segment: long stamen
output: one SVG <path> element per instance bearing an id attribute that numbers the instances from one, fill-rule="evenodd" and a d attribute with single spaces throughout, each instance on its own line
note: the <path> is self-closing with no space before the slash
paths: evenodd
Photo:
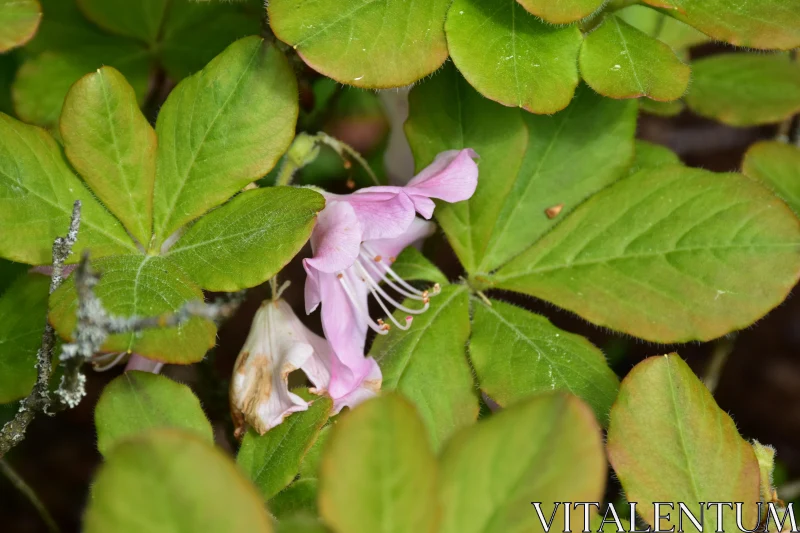
<path id="1" fill-rule="evenodd" d="M 416 300 L 425 302 L 428 297 L 427 291 L 419 291 L 412 288 L 415 292 L 410 292 L 402 287 L 397 285 L 383 272 L 373 263 L 378 263 L 386 269 L 387 267 L 379 260 L 380 256 L 376 256 L 371 258 L 363 252 L 359 256 L 358 260 L 367 265 L 377 276 L 394 290 L 405 297 Z"/>
<path id="2" fill-rule="evenodd" d="M 411 316 L 407 316 L 405 325 L 401 324 L 393 315 L 391 311 L 387 307 L 368 280 L 369 278 L 368 273 L 366 278 L 364 278 L 364 282 L 367 283 L 368 288 L 380 306 L 392 322 L 400 329 L 405 331 L 410 328 L 412 320 Z M 386 325 L 381 318 L 377 321 L 381 325 Z"/>
<path id="3" fill-rule="evenodd" d="M 382 260 L 376 261 L 385 271 L 407 290 L 424 298 L 429 296 L 436 295 L 440 292 L 440 287 L 438 283 L 434 285 L 432 292 L 427 291 L 420 291 L 405 281 L 386 263 Z M 366 243 L 362 243 L 362 248 L 374 258 L 379 257 Z"/>
<path id="4" fill-rule="evenodd" d="M 345 279 L 345 272 L 338 272 L 337 277 L 356 311 L 358 318 L 366 322 L 372 330 L 379 334 L 383 335 L 388 334 L 389 324 L 377 323 L 371 319 L 367 310 L 362 307 L 361 304 L 355 296 L 354 292 L 347 279 Z"/>
<path id="5" fill-rule="evenodd" d="M 379 303 L 386 313 L 391 315 L 382 302 L 380 297 L 374 292 L 376 291 L 384 298 L 390 302 L 394 307 L 410 314 L 423 314 L 429 307 L 429 303 L 426 301 L 422 309 L 411 309 L 398 302 L 387 293 L 383 289 L 378 282 L 375 281 L 366 270 L 362 263 L 356 262 L 355 264 L 360 270 L 364 277 L 364 280 Z"/>
<path id="6" fill-rule="evenodd" d="M 92 361 L 93 363 L 93 369 L 97 372 L 104 372 L 114 367 L 123 359 L 127 352 L 121 352 L 115 355 L 117 356 L 108 364 L 102 366 L 98 366 L 97 363 L 100 358 L 99 357 Z M 108 359 L 108 357 L 100 356 L 104 359 Z M 110 356 L 115 354 L 106 354 Z"/>

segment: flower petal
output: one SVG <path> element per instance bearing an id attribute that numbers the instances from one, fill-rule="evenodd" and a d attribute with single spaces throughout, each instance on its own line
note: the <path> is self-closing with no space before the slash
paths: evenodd
<path id="1" fill-rule="evenodd" d="M 378 186 L 364 188 L 352 194 L 338 197 L 352 206 L 362 227 L 362 240 L 389 238 L 402 234 L 416 215 L 413 201 L 407 196 L 403 188 L 391 186 Z"/>
<path id="2" fill-rule="evenodd" d="M 281 423 L 288 414 L 308 409 L 308 403 L 288 390 L 288 375 L 294 370 L 301 367 L 313 353 L 312 346 L 301 341 L 290 322 L 276 302 L 268 301 L 263 303 L 256 314 L 249 334 L 235 364 L 231 387 L 231 407 L 240 413 L 248 424 L 261 434 Z"/>
<path id="3" fill-rule="evenodd" d="M 312 233 L 311 240 L 312 249 L 314 254 L 312 258 L 306 260 L 306 263 L 321 272 L 337 272 L 343 270 L 352 265 L 358 256 L 362 239 L 362 229 L 353 207 L 348 202 L 330 201 L 319 215 L 316 225 Z"/>
<path id="4" fill-rule="evenodd" d="M 132 354 L 129 359 L 124 371 L 126 372 L 134 370 L 148 372 L 156 374 L 159 374 L 165 363 L 151 360 L 136 354 Z"/>
<path id="5" fill-rule="evenodd" d="M 471 148 L 458 151 L 448 151 L 440 153 L 433 162 L 409 182 L 405 190 L 415 203 L 421 215 L 429 219 L 430 200 L 425 203 L 424 199 L 436 198 L 452 203 L 469 199 L 474 193 L 477 187 L 478 169 L 475 159 L 479 156 Z"/>
<path id="6" fill-rule="evenodd" d="M 408 229 L 400 236 L 390 239 L 379 239 L 366 242 L 370 250 L 386 259 L 396 258 L 402 250 L 419 240 L 430 236 L 435 230 L 436 224 L 415 217 Z"/>
<path id="7" fill-rule="evenodd" d="M 372 357 L 365 360 L 370 364 L 369 369 L 366 375 L 361 381 L 358 386 L 341 396 L 334 398 L 333 414 L 337 414 L 345 407 L 353 408 L 364 401 L 377 395 L 380 390 L 382 383 L 382 373 L 376 361 Z"/>
<path id="8" fill-rule="evenodd" d="M 305 308 L 306 314 L 312 313 L 319 305 L 321 301 L 321 293 L 319 283 L 319 273 L 314 267 L 309 264 L 309 259 L 303 259 L 303 266 L 307 276 L 304 289 Z"/>

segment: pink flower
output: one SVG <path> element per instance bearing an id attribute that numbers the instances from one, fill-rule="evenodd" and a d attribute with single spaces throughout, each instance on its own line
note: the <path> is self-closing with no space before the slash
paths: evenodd
<path id="1" fill-rule="evenodd" d="M 428 310 L 429 291 L 420 291 L 402 280 L 390 267 L 394 259 L 406 246 L 431 234 L 434 224 L 416 218 L 416 212 L 428 219 L 432 216 L 435 205 L 432 199 L 456 202 L 469 199 L 476 189 L 478 173 L 475 151 L 466 150 L 442 152 L 433 163 L 403 187 L 387 186 L 369 187 L 348 195 L 326 194 L 326 206 L 320 214 L 311 238 L 313 257 L 303 261 L 308 275 L 305 288 L 306 311 L 311 314 L 321 303 L 322 325 L 331 349 L 329 360 L 318 358 L 326 355 L 319 351 L 305 363 L 303 369 L 320 392 L 326 390 L 335 401 L 334 412 L 345 406 L 352 406 L 375 394 L 380 387 L 381 374 L 376 361 L 363 355 L 368 327 L 380 334 L 386 334 L 391 326 L 382 320 L 373 321 L 368 314 L 368 297 L 370 293 L 397 328 L 406 329 L 410 327 L 413 316 Z M 408 308 L 384 291 L 381 281 L 403 297 L 421 302 L 419 307 Z M 409 314 L 404 321 L 397 321 L 392 313 L 392 307 Z"/>
<path id="2" fill-rule="evenodd" d="M 308 402 L 288 390 L 288 377 L 291 372 L 301 367 L 314 353 L 316 349 L 329 350 L 326 342 L 303 325 L 286 302 L 279 299 L 263 302 L 254 318 L 251 330 L 235 363 L 231 384 L 230 397 L 232 412 L 237 430 L 237 437 L 241 435 L 245 422 L 261 434 L 281 423 L 285 417 L 294 412 L 307 410 Z"/>

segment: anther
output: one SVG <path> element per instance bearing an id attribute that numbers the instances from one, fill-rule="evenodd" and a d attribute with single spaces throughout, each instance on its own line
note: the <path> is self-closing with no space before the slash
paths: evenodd
<path id="1" fill-rule="evenodd" d="M 382 260 L 382 256 L 378 255 L 374 257 L 374 261 L 376 262 L 380 262 Z"/>

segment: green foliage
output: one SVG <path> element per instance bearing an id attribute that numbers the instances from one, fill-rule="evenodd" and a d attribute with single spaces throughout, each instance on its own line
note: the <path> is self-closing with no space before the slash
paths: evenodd
<path id="1" fill-rule="evenodd" d="M 796 214 L 800 212 L 800 148 L 788 144 L 777 142 L 760 142 L 750 147 L 745 156 L 742 166 L 742 172 L 749 177 L 759 180 L 772 190 L 790 206 Z"/>
<path id="2" fill-rule="evenodd" d="M 317 487 L 318 483 L 316 479 L 300 479 L 293 483 L 269 500 L 269 506 L 271 513 L 282 522 L 285 518 L 289 518 L 298 515 L 304 515 L 312 517 L 318 515 L 317 504 Z M 287 532 L 292 530 L 287 528 Z"/>
<path id="3" fill-rule="evenodd" d="M 212 211 L 192 226 L 166 254 L 205 289 L 217 291 L 234 291 L 258 285 L 278 273 L 307 241 L 316 220 L 316 215 L 325 205 L 321 195 L 311 190 L 285 187 L 270 187 L 265 189 L 245 191 L 221 207 Z"/>
<path id="4" fill-rule="evenodd" d="M 24 397 L 29 393 L 36 379 L 36 356 L 45 326 L 49 288 L 49 278 L 36 274 L 23 274 L 16 277 L 7 289 L 1 292 L 0 303 L 0 403 L 6 403 Z"/>
<path id="5" fill-rule="evenodd" d="M 572 310 L 593 323 L 617 329 L 648 340 L 665 343 L 712 339 L 751 324 L 782 301 L 797 280 L 800 263 L 798 252 L 800 234 L 797 219 L 785 205 L 762 186 L 738 174 L 719 175 L 696 169 L 666 165 L 655 168 L 646 168 L 593 196 L 544 238 L 499 270 L 493 280 L 497 287 L 524 292 Z M 753 279 L 760 280 L 756 288 L 752 283 Z"/>
<path id="6" fill-rule="evenodd" d="M 330 398 L 323 397 L 314 400 L 308 410 L 293 414 L 282 423 L 261 436 L 251 428 L 245 435 L 237 457 L 237 463 L 259 489 L 265 500 L 269 500 L 289 485 L 299 472 L 301 463 L 305 455 L 316 440 L 323 425 L 327 422 L 332 406 Z M 300 491 L 308 492 L 300 488 L 292 490 L 293 495 L 283 497 L 282 506 L 293 506 L 292 502 Z"/>
<path id="7" fill-rule="evenodd" d="M 156 134 L 136 107 L 134 91 L 118 71 L 107 66 L 81 79 L 69 92 L 60 125 L 66 153 L 47 132 L 0 114 L 0 231 L 10 236 L 0 242 L 2 257 L 34 264 L 49 264 L 53 239 L 66 231 L 74 200 L 82 200 L 81 226 L 73 260 L 84 250 L 90 250 L 97 269 L 104 273 L 96 292 L 109 312 L 122 316 L 145 316 L 173 312 L 189 300 L 203 300 L 202 289 L 233 291 L 261 284 L 276 274 L 303 246 L 324 203 L 319 193 L 302 189 L 274 188 L 244 192 L 186 230 L 186 226 L 270 170 L 292 139 L 297 113 L 297 92 L 293 74 L 282 54 L 255 36 L 234 43 L 204 70 L 182 82 L 172 93 L 159 116 Z M 215 327 L 208 321 L 196 318 L 178 327 L 110 337 L 103 348 L 108 351 L 132 352 L 161 361 L 184 363 L 199 361 L 215 341 Z M 61 335 L 70 337 L 76 322 L 77 295 L 71 279 L 51 299 L 51 319 Z M 180 230 L 165 246 L 163 240 Z M 82 174 L 83 182 L 74 174 L 73 168 Z"/>
<path id="8" fill-rule="evenodd" d="M 41 17 L 41 7 L 38 0 L 0 0 L 0 53 L 21 45 L 28 41 L 34 34 L 38 28 Z"/>
<path id="9" fill-rule="evenodd" d="M 473 333 L 470 339 L 469 352 L 481 389 L 501 406 L 506 406 L 537 393 L 553 390 L 565 390 L 581 398 L 591 406 L 600 422 L 607 427 L 609 410 L 616 397 L 619 384 L 618 379 L 608 366 L 602 352 L 584 338 L 564 331 L 554 326 L 544 317 L 497 300 L 491 300 L 491 306 L 479 299 L 473 299 Z"/>
<path id="10" fill-rule="evenodd" d="M 644 0 L 644 2 L 656 7 L 663 8 L 663 12 L 687 23 L 713 38 L 741 47 L 788 50 L 800 46 L 800 0 L 761 0 L 757 2 L 731 2 L 727 0 Z"/>
<path id="11" fill-rule="evenodd" d="M 694 71 L 693 83 L 686 100 L 691 110 L 700 115 L 717 120 L 732 126 L 749 126 L 773 123 L 788 119 L 800 111 L 800 68 L 789 56 L 778 54 L 735 53 L 707 57 L 693 63 Z"/>
<path id="12" fill-rule="evenodd" d="M 431 297 L 431 305 L 428 311 L 416 317 L 409 332 L 394 329 L 384 336 L 379 336 L 375 341 L 370 352 L 383 370 L 383 390 L 397 390 L 417 405 L 436 449 L 456 430 L 475 421 L 479 411 L 476 391 L 466 354 L 466 344 L 470 334 L 468 292 L 464 286 L 446 286 L 438 295 Z M 404 320 L 406 314 L 399 311 L 395 314 L 398 320 Z"/>
<path id="13" fill-rule="evenodd" d="M 334 531 L 351 533 L 396 532 L 434 532 L 439 518 L 437 491 L 437 463 L 422 421 L 418 416 L 413 406 L 400 396 L 390 394 L 366 402 L 342 418 L 333 428 L 321 465 L 319 485 L 319 503 L 321 515 Z"/>
<path id="14" fill-rule="evenodd" d="M 707 42 L 711 39 L 701 32 L 690 26 L 661 12 L 642 5 L 633 5 L 616 12 L 617 16 L 629 24 L 639 29 L 648 35 L 667 44 L 682 58 L 688 55 L 688 48 Z"/>
<path id="15" fill-rule="evenodd" d="M 156 428 L 173 428 L 193 432 L 209 444 L 213 444 L 213 432 L 211 426 L 202 409 L 199 401 L 189 388 L 166 377 L 146 372 L 129 371 L 118 377 L 105 387 L 95 409 L 95 422 L 98 438 L 98 449 L 106 457 L 117 444 L 139 433 Z"/>
<path id="16" fill-rule="evenodd" d="M 590 15 L 598 9 L 603 4 L 603 0 L 569 0 L 557 2 L 553 2 L 546 0 L 516 0 L 531 13 L 541 18 L 547 22 L 555 24 L 563 24 L 573 22 L 586 17 Z"/>
<path id="17" fill-rule="evenodd" d="M 457 73 L 451 70 L 438 75 L 414 89 L 410 96 L 410 116 L 406 129 L 418 168 L 426 166 L 439 151 L 471 146 L 481 155 L 479 189 L 470 201 L 440 207 L 435 214 L 465 268 L 471 273 L 489 272 L 523 251 L 559 222 L 583 200 L 621 177 L 632 159 L 636 112 L 635 103 L 603 99 L 586 87 L 579 88 L 577 97 L 566 110 L 553 116 L 541 117 L 513 111 L 483 99 L 467 86 Z M 550 219 L 546 209 L 559 205 L 563 206 L 558 216 Z M 582 150 L 582 158 L 572 157 L 577 150 Z M 470 109 L 470 113 L 460 113 L 459 108 Z"/>
<path id="18" fill-rule="evenodd" d="M 265 174 L 273 167 L 292 140 L 297 116 L 297 91 L 294 76 L 283 54 L 272 46 L 265 46 L 261 39 L 252 36 L 235 43 L 197 74 L 185 80 L 173 91 L 159 114 L 156 129 L 159 138 L 154 205 L 156 242 L 159 246 L 180 227 L 225 201 L 242 188 Z"/>
<path id="19" fill-rule="evenodd" d="M 553 113 L 566 107 L 572 98 L 579 79 L 576 62 L 576 58 L 581 45 L 581 34 L 576 26 L 555 27 L 546 24 L 526 11 L 521 5 L 514 1 L 502 2 L 499 9 L 495 0 L 455 0 L 450 8 L 446 25 L 448 44 L 453 61 L 468 81 L 482 94 L 505 105 L 519 107 L 537 113 Z"/>
<path id="20" fill-rule="evenodd" d="M 101 257 L 113 254 L 136 253 L 136 248 L 122 226 L 92 195 L 71 170 L 60 147 L 48 133 L 36 127 L 26 125 L 0 113 L 0 235 L 0 257 L 31 264 L 49 264 L 52 259 L 52 244 L 55 237 L 63 235 L 69 225 L 73 202 L 80 199 L 82 203 L 82 217 L 80 239 L 75 249 L 74 259 L 85 249 L 91 249 L 94 257 Z"/>
<path id="21" fill-rule="evenodd" d="M 37 36 L 24 48 L 29 53 L 18 74 L 14 86 L 14 104 L 17 115 L 25 121 L 45 126 L 54 126 L 58 120 L 64 98 L 72 84 L 86 74 L 106 65 L 118 69 L 133 87 L 140 105 L 144 102 L 148 88 L 148 78 L 152 69 L 163 69 L 176 81 L 200 69 L 227 46 L 241 36 L 258 32 L 260 19 L 246 13 L 244 7 L 236 4 L 187 0 L 149 0 L 133 2 L 122 0 L 42 0 L 42 22 Z"/>
<path id="22" fill-rule="evenodd" d="M 418 250 L 413 247 L 408 247 L 398 256 L 392 265 L 392 269 L 402 278 L 406 280 L 412 280 L 427 281 L 446 285 L 448 281 L 444 274 Z"/>
<path id="23" fill-rule="evenodd" d="M 202 291 L 182 270 L 167 258 L 141 255 L 109 257 L 93 261 L 92 266 L 101 273 L 101 281 L 94 291 L 109 313 L 119 316 L 154 316 L 171 313 L 189 301 L 203 299 Z M 106 352 L 133 352 L 155 360 L 172 363 L 186 364 L 199 361 L 215 342 L 216 327 L 210 320 L 194 317 L 184 324 L 174 327 L 113 335 L 108 338 L 102 348 Z M 69 277 L 50 298 L 50 320 L 63 338 L 71 338 L 77 321 L 78 296 L 74 284 L 74 277 Z"/>
<path id="24" fill-rule="evenodd" d="M 257 492 L 237 469 L 235 464 L 220 451 L 194 434 L 171 429 L 160 429 L 143 433 L 122 441 L 111 449 L 92 486 L 92 494 L 84 519 L 84 532 L 95 533 L 112 531 L 120 533 L 176 533 L 186 531 L 200 531 L 211 533 L 246 531 L 253 533 L 268 533 L 272 531 L 271 520 Z"/>
<path id="25" fill-rule="evenodd" d="M 709 391 L 676 354 L 648 358 L 635 367 L 622 382 L 618 399 L 611 411 L 611 422 L 608 435 L 608 452 L 611 463 L 623 486 L 627 499 L 640 503 L 641 514 L 647 523 L 656 526 L 652 503 L 664 501 L 684 502 L 696 517 L 700 514 L 699 502 L 744 502 L 742 523 L 748 528 L 756 527 L 756 503 L 759 499 L 759 466 L 752 448 L 748 442 L 741 438 L 731 418 L 716 405 Z M 715 512 L 705 512 L 705 528 L 719 528 Z M 677 512 L 670 520 L 660 521 L 666 529 L 678 522 Z M 725 509 L 723 520 L 732 524 L 735 511 Z"/>
<path id="26" fill-rule="evenodd" d="M 511 531 L 542 532 L 536 512 L 531 508 L 531 501 L 548 502 L 542 506 L 549 518 L 551 502 L 576 502 L 601 501 L 605 489 L 606 462 L 600 430 L 590 409 L 577 398 L 561 393 L 551 393 L 530 398 L 498 413 L 470 428 L 464 429 L 450 441 L 441 456 L 441 488 L 442 516 L 441 533 L 505 533 Z M 582 530 L 582 513 L 571 512 L 571 530 Z M 564 524 L 562 507 L 554 520 L 554 524 Z"/>
<path id="27" fill-rule="evenodd" d="M 312 68 L 342 83 L 368 88 L 396 87 L 410 84 L 434 71 L 442 65 L 448 55 L 443 26 L 449 0 L 428 0 L 424 2 L 408 2 L 404 0 L 344 0 L 337 2 L 320 2 L 316 0 L 272 0 L 267 4 L 271 28 L 277 37 L 293 47 Z"/>
<path id="28" fill-rule="evenodd" d="M 580 54 L 580 66 L 582 78 L 596 91 L 603 95 L 614 98 L 637 98 L 643 96 L 659 101 L 670 101 L 681 97 L 688 88 L 691 68 L 678 58 L 669 46 L 651 37 L 613 15 L 606 18 L 602 24 L 585 38 Z"/>
<path id="29" fill-rule="evenodd" d="M 66 97 L 60 123 L 60 130 L 68 159 L 74 168 L 108 209 L 123 223 L 128 231 L 143 245 L 147 245 L 152 231 L 153 189 L 155 174 L 157 138 L 154 130 L 139 111 L 134 91 L 121 74 L 111 67 L 103 67 L 94 73 L 86 75 L 74 85 Z"/>

